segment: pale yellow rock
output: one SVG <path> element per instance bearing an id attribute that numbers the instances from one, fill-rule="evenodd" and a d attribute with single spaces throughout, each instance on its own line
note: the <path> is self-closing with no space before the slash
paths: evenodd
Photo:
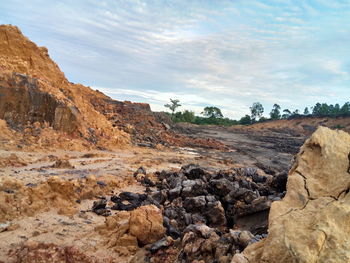
<path id="1" fill-rule="evenodd" d="M 232 262 L 240 262 L 239 259 L 247 259 L 249 263 L 259 262 L 270 263 L 291 262 L 314 263 L 333 263 L 350 262 L 350 195 L 348 191 L 350 187 L 349 161 L 350 145 L 350 135 L 341 131 L 333 131 L 324 127 L 319 127 L 317 131 L 307 140 L 301 149 L 289 174 L 286 196 L 283 200 L 272 204 L 269 217 L 269 235 L 265 240 L 249 246 L 244 251 L 243 256 L 236 257 Z"/>

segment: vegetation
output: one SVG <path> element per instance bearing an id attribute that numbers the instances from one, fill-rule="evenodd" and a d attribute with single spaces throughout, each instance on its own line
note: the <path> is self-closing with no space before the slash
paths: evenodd
<path id="1" fill-rule="evenodd" d="M 264 109 L 261 103 L 259 102 L 255 102 L 250 108 L 251 112 L 251 116 L 252 122 L 255 122 L 257 118 L 261 118 L 264 111 Z"/>
<path id="2" fill-rule="evenodd" d="M 220 109 L 216 107 L 205 107 L 203 112 L 200 114 L 203 114 L 205 117 L 214 119 L 219 118 L 223 118 L 223 114 L 222 114 Z"/>
<path id="3" fill-rule="evenodd" d="M 276 119 L 280 119 L 281 118 L 280 109 L 281 109 L 280 105 L 276 104 L 274 104 L 272 109 L 270 113 L 270 118 L 274 120 Z"/>
<path id="4" fill-rule="evenodd" d="M 179 100 L 177 99 L 170 99 L 171 104 L 170 102 L 170 104 L 166 104 L 164 105 L 165 107 L 170 109 L 172 113 L 172 115 L 174 115 L 176 108 L 180 107 L 181 105 L 180 103 L 179 105 Z"/>
<path id="5" fill-rule="evenodd" d="M 204 116 L 196 116 L 194 112 L 187 110 L 175 112 L 177 108 L 181 106 L 180 101 L 176 99 L 170 99 L 170 104 L 163 105 L 172 112 L 169 115 L 174 122 L 186 122 L 201 125 L 223 125 L 228 126 L 241 124 L 242 125 L 249 125 L 256 122 L 262 122 L 271 120 L 286 119 L 292 119 L 304 117 L 333 117 L 350 116 L 350 102 L 346 102 L 343 106 L 336 104 L 335 105 L 324 103 L 317 103 L 311 108 L 306 107 L 302 113 L 297 109 L 293 111 L 285 108 L 281 113 L 281 106 L 278 104 L 274 104 L 269 114 L 270 118 L 263 117 L 264 109 L 260 102 L 255 102 L 250 108 L 251 115 L 246 115 L 239 120 L 234 120 L 224 117 L 220 108 L 213 106 L 206 106 L 201 113 Z"/>

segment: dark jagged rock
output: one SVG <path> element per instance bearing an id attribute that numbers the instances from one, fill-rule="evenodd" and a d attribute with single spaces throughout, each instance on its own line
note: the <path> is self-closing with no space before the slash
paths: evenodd
<path id="1" fill-rule="evenodd" d="M 100 200 L 96 201 L 94 201 L 92 209 L 92 211 L 98 215 L 107 216 L 111 215 L 111 214 L 110 210 L 106 208 L 107 203 L 107 199 L 105 198 L 101 198 Z"/>
<path id="2" fill-rule="evenodd" d="M 145 194 L 140 194 L 129 192 L 123 192 L 118 195 L 120 196 L 112 196 L 110 200 L 116 204 L 110 208 L 116 210 L 121 210 L 130 211 L 142 205 L 143 202 L 147 199 L 147 195 Z"/>
<path id="3" fill-rule="evenodd" d="M 146 174 L 146 169 L 142 166 L 140 167 L 134 172 L 133 176 L 135 177 L 139 174 L 147 175 Z"/>
<path id="4" fill-rule="evenodd" d="M 286 187 L 288 175 L 286 172 L 282 172 L 284 173 L 280 173 L 274 176 L 272 182 L 271 181 L 271 186 L 275 188 L 278 192 L 281 192 L 286 191 Z"/>
<path id="5" fill-rule="evenodd" d="M 116 204 L 111 209 L 124 210 L 132 210 L 139 206 L 152 204 L 163 210 L 163 225 L 166 229 L 167 238 L 162 239 L 153 244 L 149 249 L 152 256 L 159 255 L 168 250 L 171 245 L 168 240 L 179 239 L 180 249 L 180 254 L 178 258 L 178 262 L 217 262 L 230 262 L 234 254 L 242 251 L 248 244 L 256 242 L 267 235 L 267 222 L 268 212 L 272 202 L 283 198 L 284 194 L 283 188 L 285 181 L 284 175 L 280 174 L 274 177 L 263 176 L 254 168 L 237 168 L 227 171 L 211 172 L 196 165 L 191 164 L 181 168 L 179 172 L 170 172 L 164 171 L 155 173 L 157 178 L 156 189 L 148 188 L 145 194 L 123 192 L 116 196 L 111 196 L 111 201 Z M 100 200 L 96 207 L 105 210 L 104 201 Z M 235 231 L 229 230 L 232 228 L 240 230 Z"/>
<path id="6" fill-rule="evenodd" d="M 162 249 L 166 248 L 170 246 L 174 243 L 174 240 L 170 237 L 166 237 L 162 239 L 161 239 L 154 243 L 152 245 L 149 250 L 150 250 L 151 253 L 155 253 L 156 252 L 160 249 Z"/>

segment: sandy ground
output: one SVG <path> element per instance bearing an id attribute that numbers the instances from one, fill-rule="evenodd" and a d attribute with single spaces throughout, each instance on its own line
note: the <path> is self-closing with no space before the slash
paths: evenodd
<path id="1" fill-rule="evenodd" d="M 29 187 L 42 183 L 53 177 L 58 177 L 68 181 L 93 175 L 98 179 L 107 175 L 128 181 L 127 187 L 113 189 L 114 194 L 123 191 L 142 192 L 146 189 L 133 178 L 133 173 L 141 166 L 145 167 L 148 174 L 163 170 L 178 169 L 185 164 L 194 163 L 199 165 L 221 169 L 228 168 L 232 163 L 223 162 L 214 157 L 220 152 L 211 151 L 213 155 L 201 156 L 198 149 L 171 148 L 155 149 L 135 147 L 130 149 L 111 152 L 104 151 L 82 152 L 65 151 L 61 150 L 49 152 L 29 152 L 0 150 L 0 159 L 4 160 L 16 157 L 12 165 L 0 168 L 0 181 L 6 178 L 16 179 Z M 102 216 L 98 216 L 90 211 L 93 202 L 97 197 L 87 200 L 82 200 L 78 206 L 77 213 L 70 215 L 61 214 L 55 209 L 36 213 L 32 216 L 19 216 L 0 223 L 0 261 L 7 262 L 12 262 L 7 253 L 24 241 L 36 241 L 68 246 L 73 245 L 83 250 L 85 253 L 103 258 L 107 255 L 118 262 L 122 262 L 116 253 L 106 248 L 104 239 L 95 231 L 95 227 L 102 224 L 106 219 Z M 58 159 L 68 160 L 75 168 L 51 168 Z"/>
<path id="2" fill-rule="evenodd" d="M 106 195 L 116 194 L 122 191 L 142 192 L 146 189 L 133 177 L 133 173 L 141 166 L 145 168 L 148 174 L 163 170 L 179 169 L 184 165 L 192 163 L 216 169 L 225 169 L 235 166 L 251 166 L 258 167 L 264 170 L 274 169 L 279 172 L 288 170 L 296 150 L 302 144 L 306 137 L 269 132 L 251 132 L 239 130 L 224 129 L 219 127 L 192 127 L 185 133 L 197 138 L 212 138 L 220 141 L 226 145 L 226 150 L 221 151 L 196 148 L 166 148 L 154 149 L 142 147 L 137 147 L 116 151 L 98 151 L 82 152 L 61 150 L 41 152 L 32 152 L 0 150 L 0 184 L 6 178 L 16 179 L 28 188 L 45 183 L 51 178 L 58 177 L 66 181 L 72 181 L 88 177 L 92 175 L 102 180 L 107 176 L 126 182 L 119 187 L 113 188 Z M 48 207 L 42 211 L 32 211 L 31 216 L 16 216 L 0 223 L 0 261 L 7 262 L 15 262 L 7 253 L 16 247 L 24 241 L 35 241 L 68 246 L 73 245 L 79 248 L 88 255 L 93 255 L 108 262 L 127 262 L 131 257 L 122 257 L 107 247 L 105 237 L 99 235 L 95 228 L 104 223 L 105 218 L 90 211 L 94 200 L 99 196 L 91 196 L 91 198 L 85 199 L 78 203 L 74 204 L 77 208 L 73 214 L 65 214 L 54 208 L 50 208 L 50 203 L 45 203 Z M 63 168 L 53 168 L 57 160 L 68 160 L 73 167 Z"/>

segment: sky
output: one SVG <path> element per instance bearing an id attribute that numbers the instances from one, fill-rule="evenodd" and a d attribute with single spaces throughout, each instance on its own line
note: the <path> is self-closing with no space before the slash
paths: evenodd
<path id="1" fill-rule="evenodd" d="M 57 63 L 70 81 L 83 84 L 99 90 L 115 99 L 149 103 L 153 111 L 165 111 L 164 104 L 168 103 L 170 98 L 179 99 L 182 106 L 179 110 L 192 109 L 198 114 L 207 106 L 215 106 L 221 109 L 225 117 L 238 118 L 249 113 L 249 107 L 256 101 L 263 103 L 267 117 L 274 103 L 278 103 L 282 109 L 301 110 L 318 102 L 337 103 L 343 104 L 350 99 L 350 0 L 152 0 L 59 0 L 0 0 L 0 24 L 12 24 L 18 26 L 25 35 L 40 46 L 46 46 L 52 59 Z"/>

